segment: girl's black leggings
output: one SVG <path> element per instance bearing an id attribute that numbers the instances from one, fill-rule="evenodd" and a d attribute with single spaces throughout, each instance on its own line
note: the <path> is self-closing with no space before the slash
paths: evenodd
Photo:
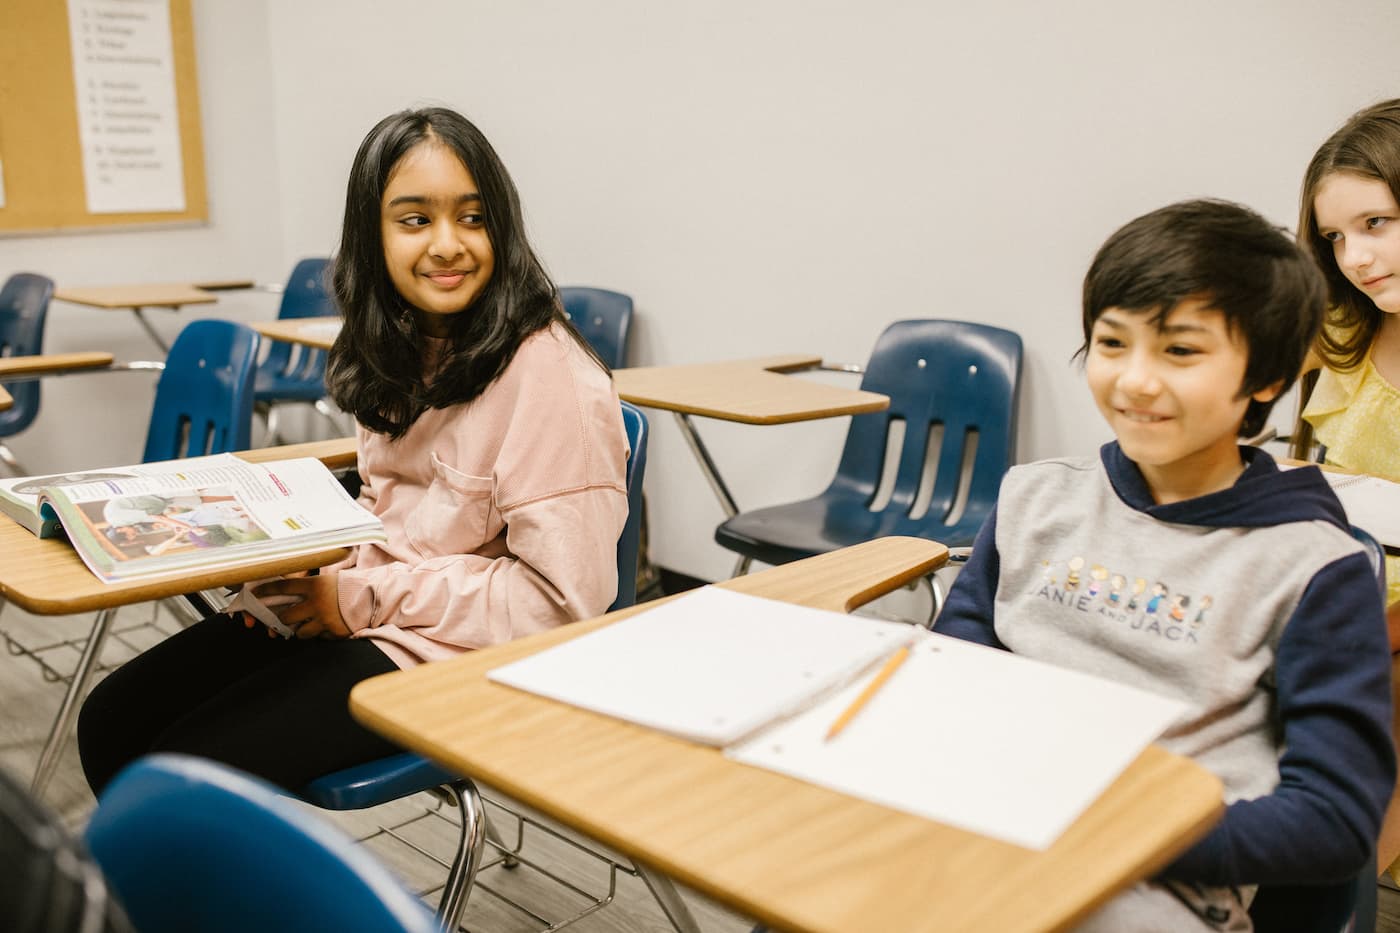
<path id="1" fill-rule="evenodd" d="M 396 670 L 397 666 L 369 639 L 319 640 L 269 638 L 262 624 L 247 629 L 241 620 L 219 613 L 169 637 L 116 670 L 94 688 L 81 709 L 77 730 L 80 756 L 87 781 L 97 795 L 123 766 L 145 754 L 158 751 L 184 752 L 224 762 L 296 792 L 313 779 L 339 769 L 394 754 L 403 750 L 353 721 L 348 709 L 349 690 L 364 678 Z"/>

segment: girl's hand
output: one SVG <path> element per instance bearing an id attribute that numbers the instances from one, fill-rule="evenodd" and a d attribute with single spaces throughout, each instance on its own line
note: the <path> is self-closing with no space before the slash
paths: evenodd
<path id="1" fill-rule="evenodd" d="M 350 632 L 341 615 L 338 602 L 337 575 L 336 571 L 327 571 L 315 576 L 279 579 L 259 586 L 253 593 L 261 599 L 273 596 L 299 596 L 299 601 L 274 610 L 280 620 L 295 631 L 297 639 L 318 637 L 329 638 L 348 638 Z"/>

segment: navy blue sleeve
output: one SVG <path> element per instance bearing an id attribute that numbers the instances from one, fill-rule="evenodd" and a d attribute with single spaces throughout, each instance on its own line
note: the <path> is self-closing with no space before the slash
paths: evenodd
<path id="1" fill-rule="evenodd" d="M 934 632 L 1002 649 L 1006 649 L 995 634 L 993 613 L 999 574 L 999 557 L 995 542 L 996 510 L 995 505 L 975 539 L 971 555 L 959 573 L 935 622 Z"/>
<path id="2" fill-rule="evenodd" d="M 1374 849 L 1382 818 L 1396 780 L 1396 759 L 1391 737 L 1390 657 L 1382 600 L 1368 558 L 1359 553 L 1331 563 L 1313 578 L 1282 634 L 1275 661 L 1278 718 L 1282 734 L 1279 784 L 1270 795 L 1229 805 L 1222 821 L 1204 838 L 1165 869 L 1163 877 L 1214 885 L 1326 883 L 1344 880 L 1363 868 Z"/>

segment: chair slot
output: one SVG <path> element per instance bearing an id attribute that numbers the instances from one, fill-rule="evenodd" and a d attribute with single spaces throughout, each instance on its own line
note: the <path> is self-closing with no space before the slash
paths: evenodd
<path id="1" fill-rule="evenodd" d="M 174 459 L 182 458 L 189 455 L 192 427 L 190 417 L 182 415 L 179 419 L 177 428 Z"/>
<path id="2" fill-rule="evenodd" d="M 957 491 L 951 507 L 944 520 L 947 525 L 955 525 L 961 520 L 970 496 L 973 474 L 973 470 L 980 438 L 980 434 L 977 428 L 969 428 L 965 431 L 962 457 L 958 477 Z"/>
<path id="3" fill-rule="evenodd" d="M 209 455 L 215 452 L 219 433 L 219 427 L 211 421 L 206 423 L 204 433 L 203 441 L 200 445 L 199 455 Z"/>
<path id="4" fill-rule="evenodd" d="M 888 505 L 895 489 L 907 425 L 905 419 L 893 416 L 887 421 L 885 446 L 880 479 L 873 496 L 867 506 L 870 511 L 877 512 L 884 510 Z"/>
<path id="5" fill-rule="evenodd" d="M 927 513 L 939 473 L 939 452 L 943 445 L 945 426 L 941 421 L 931 423 L 927 434 L 919 483 L 914 499 L 908 514 L 911 519 L 919 520 Z"/>

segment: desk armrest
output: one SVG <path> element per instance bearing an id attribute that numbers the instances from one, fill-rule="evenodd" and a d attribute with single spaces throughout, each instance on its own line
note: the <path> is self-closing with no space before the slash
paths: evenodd
<path id="1" fill-rule="evenodd" d="M 114 359 L 113 354 L 102 352 L 76 352 L 72 353 L 6 357 L 0 358 L 0 376 L 37 376 L 111 367 Z"/>
<path id="2" fill-rule="evenodd" d="M 193 287 L 206 291 L 223 291 L 255 289 L 259 287 L 252 279 L 227 279 L 225 280 L 214 280 L 198 281 L 190 283 Z M 281 291 L 280 285 L 276 291 Z"/>
<path id="3" fill-rule="evenodd" d="M 353 468 L 357 462 L 356 441 L 354 437 L 343 438 L 264 448 L 237 452 L 237 456 L 247 461 L 257 463 L 306 457 L 314 457 L 320 460 L 331 470 Z"/>

